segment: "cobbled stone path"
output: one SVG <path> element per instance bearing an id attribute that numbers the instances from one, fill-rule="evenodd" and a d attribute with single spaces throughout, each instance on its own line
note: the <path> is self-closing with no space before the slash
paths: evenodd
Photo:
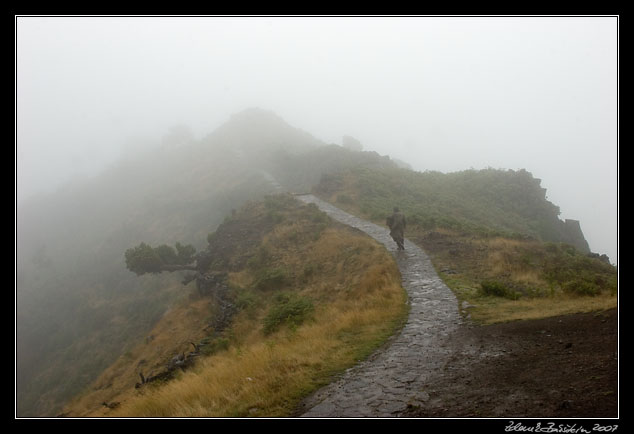
<path id="1" fill-rule="evenodd" d="M 361 417 L 397 417 L 411 406 L 423 407 L 431 399 L 426 390 L 426 385 L 441 376 L 450 354 L 448 338 L 462 323 L 457 300 L 451 291 L 438 277 L 427 255 L 413 243 L 405 240 L 405 251 L 398 251 L 387 229 L 353 216 L 312 195 L 297 195 L 304 203 L 313 203 L 335 220 L 364 231 L 386 247 L 394 256 L 402 274 L 402 285 L 409 295 L 410 311 L 408 319 L 402 330 L 366 360 L 347 370 L 339 379 L 319 390 L 304 401 L 302 417 L 356 418 Z"/>

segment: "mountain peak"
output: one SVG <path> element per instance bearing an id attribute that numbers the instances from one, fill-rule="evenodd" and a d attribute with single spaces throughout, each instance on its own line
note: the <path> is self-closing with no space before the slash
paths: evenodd
<path id="1" fill-rule="evenodd" d="M 267 110 L 257 107 L 252 107 L 231 115 L 230 119 L 209 135 L 205 141 L 212 143 L 228 145 L 233 149 L 246 151 L 261 150 L 276 150 L 283 149 L 287 150 L 312 148 L 326 144 L 308 133 L 287 123 L 284 119 L 271 110 Z"/>

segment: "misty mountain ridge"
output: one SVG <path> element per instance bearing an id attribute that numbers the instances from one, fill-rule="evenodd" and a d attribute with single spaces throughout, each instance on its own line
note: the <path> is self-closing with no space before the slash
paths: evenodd
<path id="1" fill-rule="evenodd" d="M 292 126 L 274 112 L 253 107 L 232 115 L 229 120 L 201 140 L 200 146 L 210 146 L 216 149 L 231 149 L 244 152 L 283 150 L 296 153 L 317 148 L 326 144 L 322 141 L 317 139 L 307 132 Z"/>
<path id="2" fill-rule="evenodd" d="M 17 211 L 16 239 L 16 296 L 17 400 L 18 416 L 53 415 L 69 399 L 87 386 L 120 355 L 143 339 L 171 305 L 184 295 L 177 276 L 159 275 L 138 278 L 125 269 L 123 251 L 143 241 L 153 245 L 183 242 L 203 250 L 208 236 L 235 210 L 247 203 L 281 191 L 306 192 L 322 182 L 321 188 L 339 194 L 334 200 L 344 203 L 361 186 L 364 200 L 372 200 L 372 189 L 384 200 L 381 176 L 416 176 L 411 170 L 399 169 L 404 164 L 381 155 L 325 143 L 306 132 L 291 126 L 273 112 L 252 107 L 234 115 L 224 124 L 200 140 L 183 140 L 178 146 L 155 149 L 115 165 L 81 185 L 69 185 L 55 194 L 41 195 L 24 203 Z M 376 173 L 373 185 L 347 184 L 342 174 L 361 169 Z M 497 202 L 501 221 L 511 219 L 527 210 L 518 205 L 512 212 Z M 464 207 L 462 215 L 469 216 L 470 207 L 478 207 L 476 198 Z M 583 251 L 583 235 L 573 227 L 574 237 Z M 549 209 L 554 208 L 544 197 L 534 202 Z M 454 188 L 438 177 L 435 182 Z M 554 225 L 565 223 L 550 219 Z"/>
<path id="3" fill-rule="evenodd" d="M 156 244 L 182 242 L 204 248 L 206 238 L 226 216 L 246 202 L 278 191 L 279 184 L 270 182 L 275 179 L 308 189 L 320 176 L 321 165 L 305 163 L 301 166 L 289 167 L 297 162 L 293 157 L 302 152 L 316 152 L 323 143 L 304 132 L 292 127 L 271 112 L 258 109 L 249 109 L 236 115 L 210 135 L 199 141 L 184 141 L 178 146 L 160 146 L 111 166 L 102 173 L 79 184 L 67 184 L 56 193 L 40 195 L 24 202 L 17 210 L 16 239 L 16 280 L 18 383 L 18 414 L 37 415 L 48 414 L 110 364 L 129 339 L 141 338 L 179 292 L 157 276 L 138 280 L 125 269 L 122 252 L 141 241 Z M 44 391 L 55 399 L 42 399 Z M 264 136 L 266 141 L 258 142 L 258 135 Z M 337 146 L 342 154 L 351 152 Z M 355 160 L 348 155 L 349 165 Z M 70 365 L 62 360 L 74 360 Z"/>

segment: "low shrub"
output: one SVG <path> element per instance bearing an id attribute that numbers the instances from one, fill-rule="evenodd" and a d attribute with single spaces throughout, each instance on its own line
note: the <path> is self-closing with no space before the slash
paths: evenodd
<path id="1" fill-rule="evenodd" d="M 600 294 L 601 290 L 600 286 L 596 283 L 588 280 L 581 279 L 577 279 L 565 283 L 562 287 L 562 289 L 565 293 L 584 296 L 594 296 Z"/>
<path id="2" fill-rule="evenodd" d="M 254 285 L 255 289 L 264 291 L 269 290 L 275 290 L 287 285 L 289 281 L 289 278 L 284 270 L 279 268 L 265 268 L 258 271 L 256 275 L 256 279 Z"/>
<path id="3" fill-rule="evenodd" d="M 277 330 L 281 325 L 285 324 L 294 327 L 300 326 L 314 309 L 313 303 L 309 298 L 290 293 L 280 293 L 275 296 L 274 303 L 269 312 L 264 319 L 264 325 L 263 332 L 268 335 Z"/>
<path id="4" fill-rule="evenodd" d="M 514 290 L 510 288 L 502 282 L 496 281 L 485 281 L 481 283 L 481 288 L 479 291 L 480 295 L 500 297 L 515 300 L 519 298 L 519 294 Z"/>
<path id="5" fill-rule="evenodd" d="M 210 341 L 206 341 L 202 343 L 201 348 L 201 354 L 207 356 L 212 355 L 220 351 L 223 351 L 229 348 L 230 342 L 228 338 L 223 337 L 219 337 Z"/>
<path id="6" fill-rule="evenodd" d="M 259 300 L 259 299 L 252 290 L 238 289 L 234 297 L 234 302 L 237 307 L 242 310 L 247 310 L 251 309 L 256 306 Z"/>

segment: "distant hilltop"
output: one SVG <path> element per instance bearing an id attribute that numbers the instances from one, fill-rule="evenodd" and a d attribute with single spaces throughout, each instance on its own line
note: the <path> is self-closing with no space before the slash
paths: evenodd
<path id="1" fill-rule="evenodd" d="M 230 116 L 230 119 L 202 140 L 203 144 L 224 148 L 238 149 L 245 152 L 253 151 L 290 150 L 305 150 L 325 145 L 323 141 L 317 139 L 307 132 L 289 125 L 283 118 L 271 111 L 258 108 L 249 108 Z"/>

